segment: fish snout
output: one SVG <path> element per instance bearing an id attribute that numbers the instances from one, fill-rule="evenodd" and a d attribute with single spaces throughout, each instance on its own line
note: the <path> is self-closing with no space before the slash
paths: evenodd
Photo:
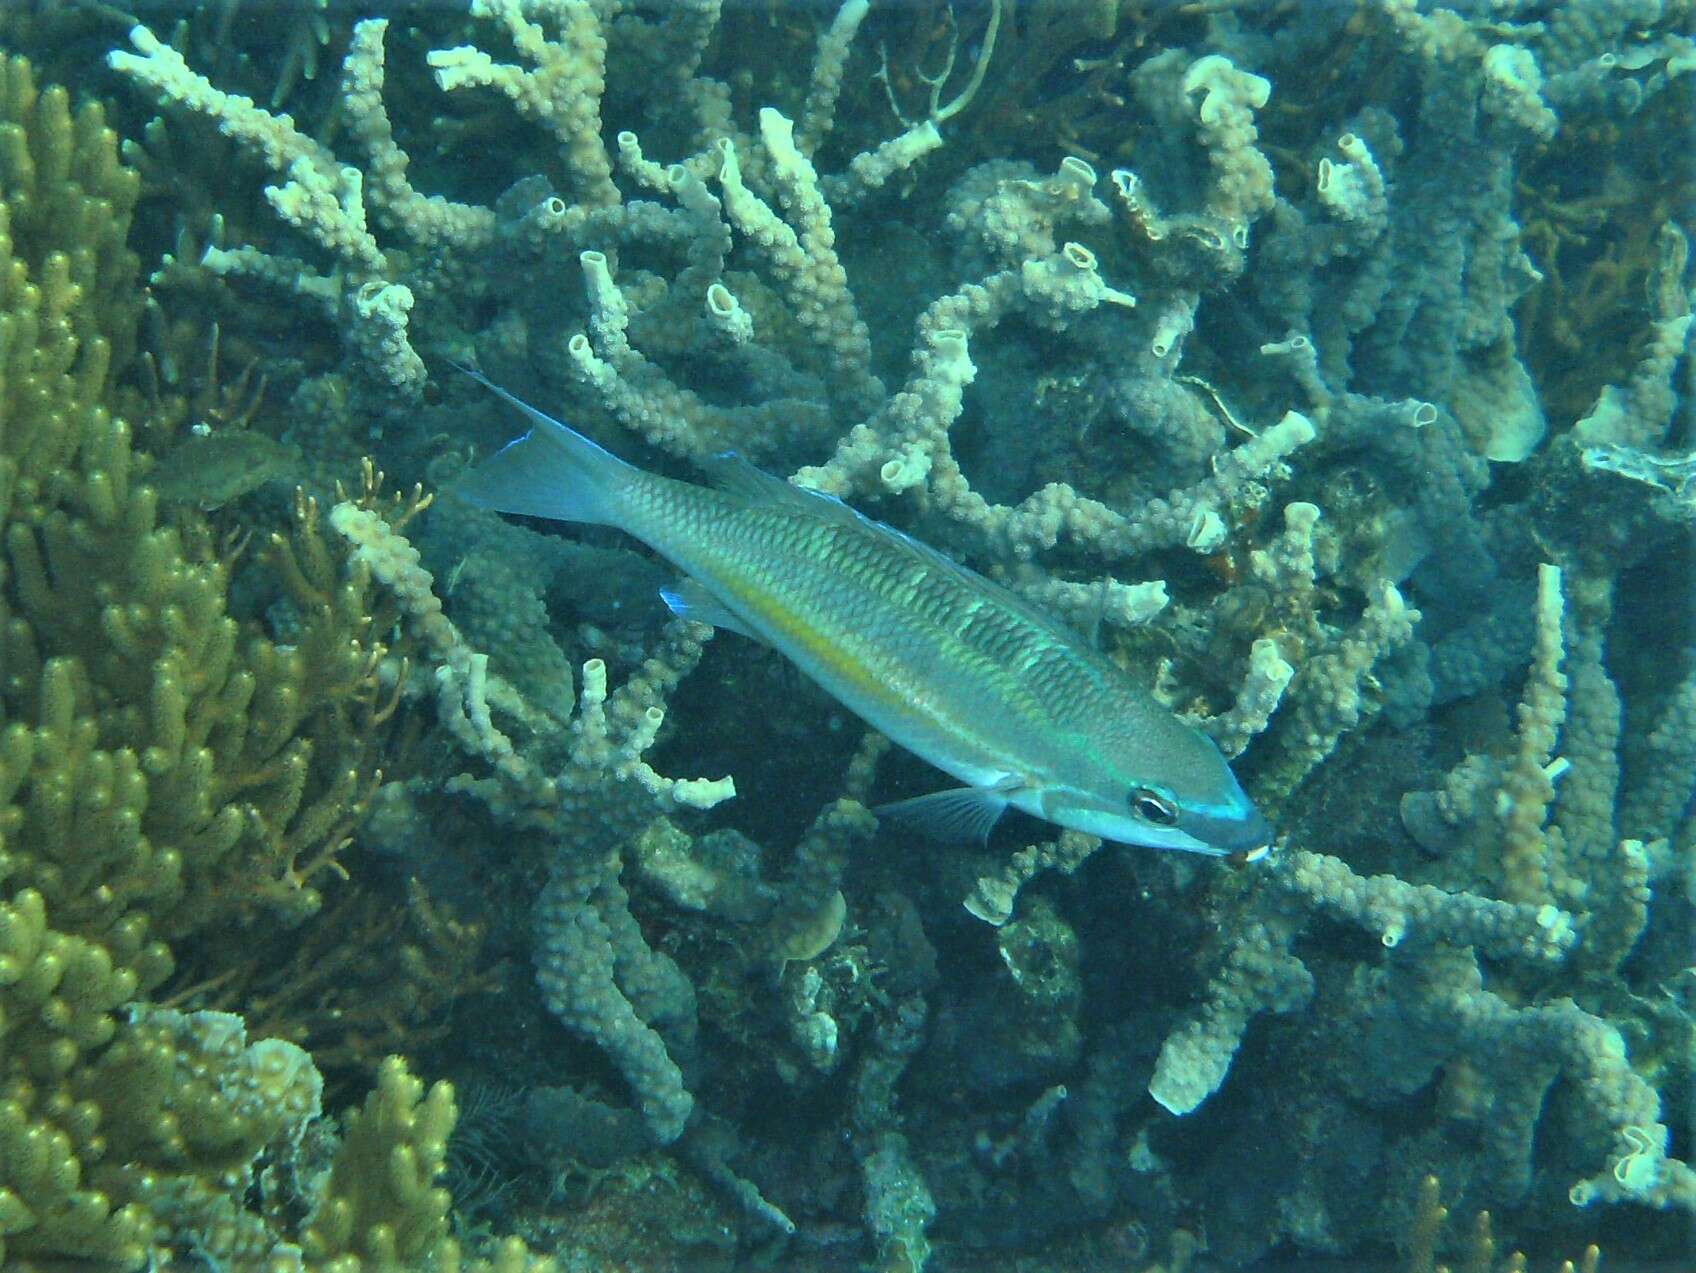
<path id="1" fill-rule="evenodd" d="M 1269 851 L 1277 830 L 1258 810 L 1251 807 L 1244 816 L 1236 821 L 1227 834 L 1218 841 L 1218 849 L 1234 862 L 1241 864 L 1257 861 Z"/>

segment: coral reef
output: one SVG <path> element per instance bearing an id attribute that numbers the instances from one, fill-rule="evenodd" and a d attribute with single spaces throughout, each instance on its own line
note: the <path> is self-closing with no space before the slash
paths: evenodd
<path id="1" fill-rule="evenodd" d="M 1035 4 L 766 6 L 471 0 L 234 20 L 235 4 L 119 32 L 96 16 L 8 19 L 0 38 L 111 94 L 135 145 L 9 60 L 0 141 L 6 256 L 0 280 L 0 1031 L 0 1230 L 7 1260 L 288 1257 L 316 1268 L 454 1267 L 477 1224 L 577 1260 L 704 1269 L 779 1250 L 798 1265 L 1248 1269 L 1282 1257 L 1490 1269 L 1605 1247 L 1622 1260 L 1675 1260 L 1696 1196 L 1691 1137 L 1696 715 L 1689 153 L 1672 125 L 1696 112 L 1696 49 L 1679 3 Z M 987 847 L 933 847 L 867 810 L 930 781 L 765 652 L 663 611 L 664 572 L 626 543 L 495 518 L 454 498 L 454 480 L 521 426 L 452 366 L 470 364 L 623 454 L 681 476 L 725 447 L 886 520 L 1077 627 L 1217 742 L 1282 834 L 1266 860 L 1234 866 L 1009 826 Z M 389 1054 L 524 1112 L 485 1120 L 473 1157 L 490 1181 L 450 1220 L 454 1102 Z M 518 1240 L 483 1254 L 503 1271 L 532 1259 Z M 1482 1222 L 1448 1235 L 1438 1198 Z"/>
<path id="2" fill-rule="evenodd" d="M 0 885 L 0 1261 L 10 1268 L 60 1267 L 59 1260 L 120 1269 L 191 1254 L 210 1261 L 348 1270 L 414 1267 L 417 1256 L 445 1246 L 445 1203 L 432 1194 L 362 1197 L 348 1179 L 406 1152 L 417 1135 L 403 1062 L 385 1062 L 371 1108 L 338 1151 L 320 1139 L 322 1075 L 301 1046 L 276 1037 L 248 1043 L 243 1018 L 227 1012 L 183 1012 L 151 1002 L 174 972 L 171 945 L 223 950 L 222 966 L 237 966 L 230 928 L 297 927 L 316 913 L 369 798 L 392 696 L 379 685 L 381 611 L 366 576 L 324 544 L 308 497 L 262 559 L 292 620 L 288 645 L 229 613 L 241 550 L 191 514 L 167 523 L 113 382 L 132 362 L 143 301 L 126 235 L 139 186 L 97 104 L 74 110 L 63 87 L 38 88 L 28 61 L 13 56 L 0 63 L 0 132 L 6 151 L 0 233 L 3 249 L 4 396 L 0 407 Z M 445 1086 L 432 1097 L 420 1188 L 436 1174 L 453 1104 Z M 303 1258 L 290 1213 L 309 1215 Z M 328 1176 L 309 1157 L 334 1152 Z"/>

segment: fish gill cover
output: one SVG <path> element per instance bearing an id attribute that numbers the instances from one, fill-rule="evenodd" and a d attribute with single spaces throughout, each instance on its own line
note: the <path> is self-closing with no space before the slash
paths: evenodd
<path id="1" fill-rule="evenodd" d="M 6 5 L 0 33 L 0 1260 L 7 1268 L 638 1269 L 1385 1269 L 1589 1267 L 1686 1268 L 1692 1175 L 1696 729 L 1691 292 L 1693 44 L 1687 4 L 1612 0 L 1555 5 L 1044 2 L 780 4 L 555 0 L 273 5 Z M 665 613 L 670 571 L 614 536 L 504 520 L 453 496 L 455 483 L 517 430 L 451 363 L 467 363 L 625 457 L 683 478 L 724 449 L 860 509 L 983 573 L 1085 637 L 1220 747 L 1280 842 L 1247 866 L 1112 845 L 1011 817 L 986 846 L 939 846 L 867 810 L 939 785 L 767 650 Z"/>

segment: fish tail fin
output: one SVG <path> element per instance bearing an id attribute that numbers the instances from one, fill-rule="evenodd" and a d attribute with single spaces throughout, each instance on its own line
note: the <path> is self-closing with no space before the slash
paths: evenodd
<path id="1" fill-rule="evenodd" d="M 565 521 L 622 526 L 624 495 L 646 474 L 580 434 L 513 395 L 474 370 L 454 362 L 454 366 L 524 413 L 535 427 L 480 464 L 455 486 L 455 493 L 470 502 L 495 511 Z"/>

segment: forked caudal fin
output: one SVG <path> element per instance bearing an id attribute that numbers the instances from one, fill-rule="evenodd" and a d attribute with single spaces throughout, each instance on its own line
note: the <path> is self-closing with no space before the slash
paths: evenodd
<path id="1" fill-rule="evenodd" d="M 453 489 L 458 496 L 494 511 L 575 522 L 620 525 L 619 497 L 641 472 L 587 438 L 528 404 L 467 366 L 450 364 L 523 412 L 533 423 L 534 428 L 479 465 Z"/>

